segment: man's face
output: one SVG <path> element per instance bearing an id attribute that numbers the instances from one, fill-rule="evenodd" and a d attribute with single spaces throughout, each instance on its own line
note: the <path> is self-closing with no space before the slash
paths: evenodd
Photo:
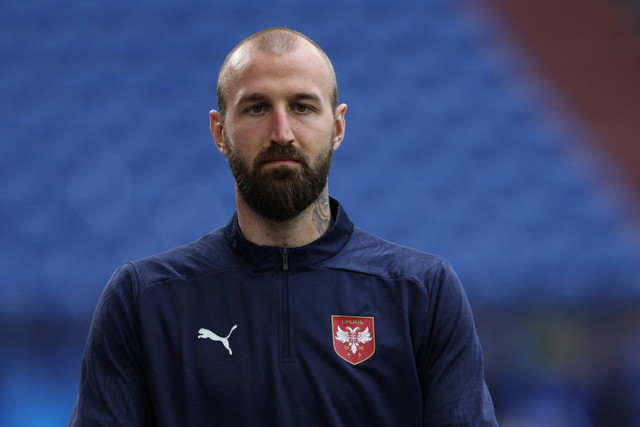
<path id="1" fill-rule="evenodd" d="M 326 185 L 333 151 L 338 148 L 344 134 L 344 113 L 347 106 L 341 105 L 335 112 L 331 107 L 332 82 L 327 66 L 318 52 L 310 45 L 301 42 L 294 51 L 275 56 L 248 47 L 239 51 L 238 58 L 234 63 L 227 95 L 227 112 L 221 127 L 212 130 L 220 151 L 227 156 L 240 197 L 256 212 L 266 218 L 278 222 L 289 220 L 297 215 L 318 199 Z M 222 120 L 218 113 L 213 119 Z"/>

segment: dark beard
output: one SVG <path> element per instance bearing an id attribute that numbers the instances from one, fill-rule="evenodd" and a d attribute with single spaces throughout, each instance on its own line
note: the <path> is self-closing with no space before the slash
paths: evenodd
<path id="1" fill-rule="evenodd" d="M 233 149 L 229 148 L 228 162 L 242 198 L 252 210 L 267 219 L 276 222 L 283 222 L 294 218 L 316 201 L 326 186 L 333 153 L 331 145 L 327 144 L 328 151 L 321 154 L 318 165 L 314 168 L 310 167 L 308 157 L 297 149 L 289 145 L 280 145 L 274 144 L 257 156 L 250 169 Z M 294 168 L 285 166 L 279 167 L 264 168 L 264 162 L 275 156 L 286 156 L 298 162 L 301 167 Z"/>

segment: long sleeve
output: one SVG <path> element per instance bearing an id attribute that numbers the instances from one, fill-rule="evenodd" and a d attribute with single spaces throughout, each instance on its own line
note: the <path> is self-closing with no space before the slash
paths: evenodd
<path id="1" fill-rule="evenodd" d="M 141 362 L 141 348 L 137 325 L 135 289 L 135 272 L 132 266 L 127 265 L 116 270 L 106 287 L 98 303 L 91 326 L 82 361 L 79 391 L 69 424 L 71 426 L 99 425 L 104 426 L 145 425 L 151 423 L 151 407 Z"/>
<path id="2" fill-rule="evenodd" d="M 426 345 L 419 363 L 421 385 L 423 392 L 423 421 L 425 426 L 497 426 L 492 401 L 484 380 L 484 361 L 471 310 L 466 296 L 458 278 L 447 262 L 443 260 L 435 274 L 427 316 L 427 330 Z"/>

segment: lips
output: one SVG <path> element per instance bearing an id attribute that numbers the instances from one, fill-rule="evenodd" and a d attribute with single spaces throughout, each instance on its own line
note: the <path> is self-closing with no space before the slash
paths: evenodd
<path id="1" fill-rule="evenodd" d="M 299 163 L 301 162 L 297 159 L 292 157 L 286 156 L 273 156 L 266 159 L 261 163 L 266 164 L 284 164 Z"/>
<path id="2" fill-rule="evenodd" d="M 256 163 L 263 166 L 266 165 L 286 165 L 303 164 L 305 163 L 305 159 L 304 155 L 298 152 L 295 148 L 287 146 L 273 146 L 260 154 L 256 160 Z"/>

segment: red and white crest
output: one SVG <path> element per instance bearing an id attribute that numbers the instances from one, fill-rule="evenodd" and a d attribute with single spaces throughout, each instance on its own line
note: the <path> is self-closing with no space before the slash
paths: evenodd
<path id="1" fill-rule="evenodd" d="M 332 315 L 332 325 L 334 349 L 339 356 L 348 362 L 355 365 L 368 359 L 375 353 L 375 338 L 374 317 L 346 316 Z"/>

